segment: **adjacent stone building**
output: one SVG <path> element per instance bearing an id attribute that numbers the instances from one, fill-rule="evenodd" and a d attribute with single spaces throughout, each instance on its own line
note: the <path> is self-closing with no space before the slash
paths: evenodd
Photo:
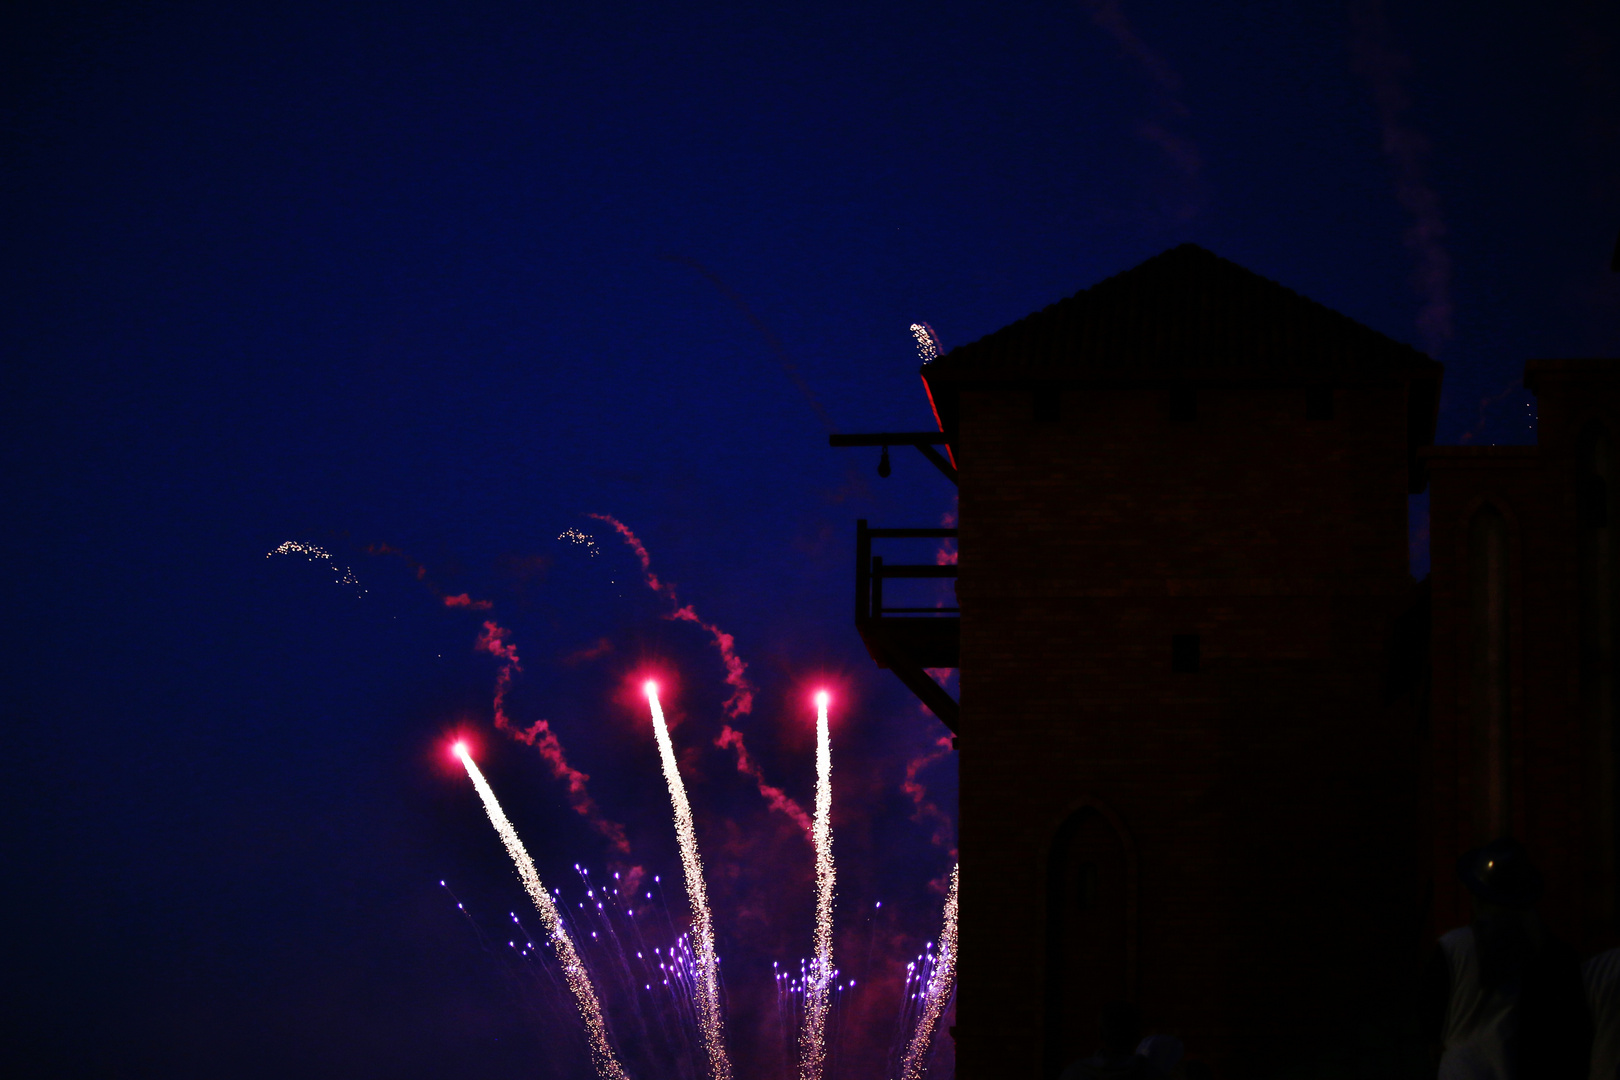
<path id="1" fill-rule="evenodd" d="M 1616 941 L 1616 845 L 1620 843 L 1615 796 L 1616 740 L 1616 528 L 1620 523 L 1614 475 L 1614 434 L 1620 428 L 1620 360 L 1530 360 L 1524 383 L 1538 398 L 1538 445 L 1434 447 L 1423 452 L 1431 482 L 1432 688 L 1425 774 L 1432 877 L 1436 897 L 1434 926 L 1465 922 L 1468 900 L 1449 870 L 1458 852 L 1490 836 L 1511 833 L 1524 840 L 1548 876 L 1549 888 L 1541 909 L 1563 936 L 1591 951 Z"/>

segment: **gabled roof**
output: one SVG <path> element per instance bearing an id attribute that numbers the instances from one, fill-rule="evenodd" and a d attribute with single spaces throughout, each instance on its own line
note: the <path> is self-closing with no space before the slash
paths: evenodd
<path id="1" fill-rule="evenodd" d="M 1423 490 L 1416 448 L 1433 443 L 1443 366 L 1419 351 L 1191 243 L 1182 244 L 929 363 L 921 371 L 941 427 L 956 455 L 958 389 L 974 385 L 1129 385 L 1221 383 L 1342 386 L 1372 383 L 1407 384 L 1407 432 L 1413 491 Z"/>
<path id="2" fill-rule="evenodd" d="M 1429 371 L 1436 365 L 1424 354 L 1189 242 L 1174 248 L 950 353 L 924 368 L 925 379 L 973 380 L 1042 377 L 1063 381 L 1154 382 L 1230 377 L 1296 382 L 1347 382 Z"/>

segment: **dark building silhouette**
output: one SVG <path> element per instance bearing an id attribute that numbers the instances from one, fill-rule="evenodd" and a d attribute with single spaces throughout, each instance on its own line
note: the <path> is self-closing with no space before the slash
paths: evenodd
<path id="1" fill-rule="evenodd" d="M 873 557 L 864 521 L 857 570 L 857 620 L 868 646 L 960 734 L 961 882 L 957 1056 L 959 1077 L 1048 1076 L 1093 1047 L 1096 1013 L 1106 1000 L 1137 1001 L 1151 1030 L 1172 1031 L 1226 1076 L 1367 1072 L 1367 1031 L 1390 1031 L 1390 1008 L 1424 945 L 1469 916 L 1452 869 L 1461 850 L 1508 830 L 1526 840 L 1548 876 L 1545 912 L 1558 933 L 1588 951 L 1614 942 L 1620 807 L 1615 805 L 1616 424 L 1620 424 L 1620 361 L 1532 361 L 1526 382 L 1541 398 L 1542 446 L 1431 448 L 1443 368 L 1422 354 L 1193 245 L 1182 245 L 923 367 L 960 498 L 958 614 L 885 607 L 882 580 L 910 573 Z M 1432 585 L 1408 574 L 1407 499 L 1432 479 Z M 949 659 L 960 667 L 960 707 L 919 682 L 919 672 Z M 841 438 L 844 445 L 929 443 L 917 432 Z"/>

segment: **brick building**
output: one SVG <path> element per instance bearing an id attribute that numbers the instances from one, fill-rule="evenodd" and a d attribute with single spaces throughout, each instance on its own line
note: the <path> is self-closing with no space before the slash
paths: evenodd
<path id="1" fill-rule="evenodd" d="M 1112 997 L 1138 1001 L 1152 1030 L 1172 1031 L 1229 1077 L 1376 1071 L 1379 1046 L 1366 1044 L 1425 942 L 1468 917 L 1451 872 L 1458 851 L 1503 830 L 1523 836 L 1549 872 L 1548 912 L 1560 932 L 1588 950 L 1611 942 L 1614 925 L 1614 557 L 1610 425 L 1620 421 L 1620 362 L 1533 362 L 1527 381 L 1542 398 L 1542 447 L 1431 448 L 1443 369 L 1422 354 L 1193 245 L 1182 245 L 923 367 L 960 496 L 957 642 L 882 607 L 882 569 L 862 522 L 857 619 L 876 660 L 898 672 L 960 734 L 961 884 L 957 1056 L 960 1077 L 1047 1076 L 1094 1045 L 1096 1008 Z M 1408 574 L 1407 499 L 1433 476 L 1433 589 Z M 948 653 L 960 664 L 960 713 L 918 675 Z M 907 660 L 908 634 L 930 658 Z"/>

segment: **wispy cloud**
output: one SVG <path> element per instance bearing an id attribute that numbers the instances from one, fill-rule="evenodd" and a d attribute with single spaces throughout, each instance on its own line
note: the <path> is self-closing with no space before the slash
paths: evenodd
<path id="1" fill-rule="evenodd" d="M 1112 38 L 1121 51 L 1138 66 L 1153 90 L 1154 110 L 1137 125 L 1137 136 L 1158 149 L 1179 178 L 1179 195 L 1171 210 L 1177 221 L 1186 221 L 1197 215 L 1203 204 L 1201 176 L 1203 164 L 1197 143 L 1180 129 L 1191 115 L 1182 98 L 1182 83 L 1178 74 L 1165 57 L 1147 44 L 1127 19 L 1118 0 L 1080 0 L 1093 23 Z"/>
<path id="2" fill-rule="evenodd" d="M 1419 339 L 1430 355 L 1437 355 L 1453 335 L 1453 306 L 1450 293 L 1451 259 L 1442 242 L 1446 232 L 1438 195 L 1428 181 L 1427 163 L 1432 147 L 1426 136 L 1404 118 L 1411 105 L 1402 81 L 1412 72 L 1412 59 L 1395 47 L 1381 0 L 1359 0 L 1351 5 L 1351 68 L 1366 80 L 1375 103 L 1382 134 L 1382 151 L 1393 166 L 1396 199 L 1412 220 L 1402 239 L 1416 261 L 1411 280 L 1422 303 L 1416 322 Z"/>

